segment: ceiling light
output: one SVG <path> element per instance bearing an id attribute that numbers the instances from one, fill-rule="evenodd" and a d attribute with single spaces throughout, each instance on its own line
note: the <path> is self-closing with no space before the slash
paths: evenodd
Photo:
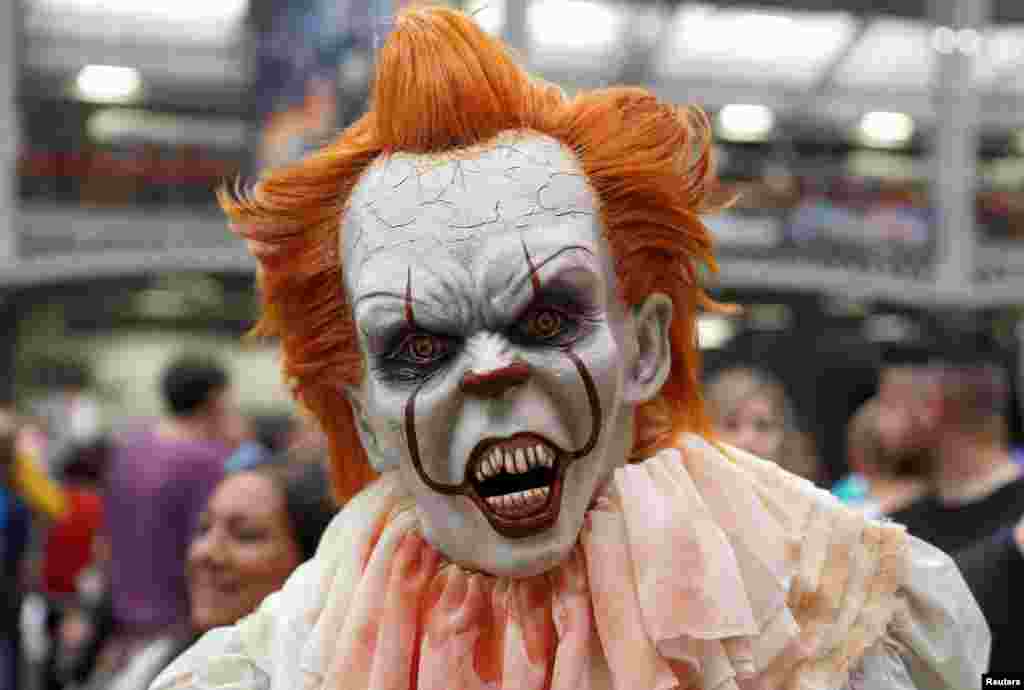
<path id="1" fill-rule="evenodd" d="M 736 335 L 737 325 L 733 320 L 726 316 L 707 314 L 703 314 L 698 317 L 697 323 L 698 329 L 698 342 L 700 349 L 709 350 L 721 348 Z"/>
<path id="2" fill-rule="evenodd" d="M 945 54 L 950 54 L 955 50 L 957 41 L 956 38 L 956 33 L 950 26 L 938 26 L 932 33 L 932 45 L 935 51 Z"/>
<path id="3" fill-rule="evenodd" d="M 792 85 L 813 83 L 848 41 L 858 25 L 852 16 L 841 12 L 765 12 L 760 10 L 722 7 L 693 2 L 662 2 L 657 5 L 679 6 L 665 31 L 665 39 L 656 50 L 655 71 L 666 76 L 699 77 L 715 74 L 726 80 L 776 82 Z"/>
<path id="4" fill-rule="evenodd" d="M 88 101 L 105 103 L 129 101 L 137 97 L 141 91 L 142 81 L 138 70 L 132 68 L 104 65 L 88 65 L 79 72 L 76 81 L 76 91 L 81 98 Z"/>
<path id="5" fill-rule="evenodd" d="M 484 30 L 493 35 L 500 35 L 504 27 L 506 10 L 504 0 L 472 0 L 466 5 L 466 10 L 478 24 Z"/>
<path id="6" fill-rule="evenodd" d="M 86 120 L 86 130 L 90 138 L 97 142 L 112 144 L 145 142 L 171 146 L 190 144 L 214 148 L 236 150 L 244 147 L 246 138 L 246 124 L 240 120 L 221 118 L 203 118 L 147 111 L 139 109 L 119 107 L 100 108 Z"/>
<path id="7" fill-rule="evenodd" d="M 723 107 L 719 112 L 716 119 L 717 132 L 723 140 L 738 142 L 757 142 L 766 140 L 773 129 L 775 120 L 773 112 L 768 108 L 762 105 L 740 104 L 730 104 Z"/>
<path id="8" fill-rule="evenodd" d="M 968 28 L 957 31 L 957 48 L 965 55 L 972 56 L 977 54 L 980 50 L 982 45 L 982 38 L 980 33 L 976 29 Z"/>
<path id="9" fill-rule="evenodd" d="M 606 3 L 592 0 L 536 0 L 529 6 L 527 18 L 531 37 L 536 46 L 545 50 L 599 52 L 609 49 L 616 44 L 626 23 L 623 11 Z M 567 31 L 567 27 L 573 27 L 572 31 Z"/>
<path id="10" fill-rule="evenodd" d="M 909 142 L 914 132 L 914 121 L 910 116 L 903 113 L 878 111 L 867 113 L 862 117 L 857 130 L 858 139 L 862 145 L 872 148 L 901 148 Z"/>

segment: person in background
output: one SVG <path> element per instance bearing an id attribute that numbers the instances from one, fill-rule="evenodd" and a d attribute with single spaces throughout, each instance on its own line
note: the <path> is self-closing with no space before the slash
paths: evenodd
<path id="1" fill-rule="evenodd" d="M 1024 598 L 1019 595 L 1020 583 L 1024 582 L 1024 516 L 1013 526 L 1004 528 L 986 539 L 956 554 L 954 558 L 971 590 L 978 602 L 991 630 L 993 639 L 989 670 L 993 672 L 1012 672 L 1021 670 L 1019 635 L 1020 620 L 1024 620 Z"/>
<path id="2" fill-rule="evenodd" d="M 874 517 L 887 515 L 910 505 L 924 493 L 926 486 L 922 478 L 909 475 L 901 474 L 899 467 L 894 465 L 883 451 L 879 431 L 879 404 L 877 398 L 871 398 L 856 411 L 848 424 L 847 439 L 848 461 L 851 472 L 833 487 L 832 493 L 848 504 L 858 508 Z"/>
<path id="3" fill-rule="evenodd" d="M 51 526 L 47 533 L 42 575 L 43 587 L 47 593 L 57 596 L 71 595 L 75 592 L 77 580 L 83 569 L 91 563 L 95 540 L 102 524 L 103 505 L 99 490 L 99 482 L 104 473 L 111 442 L 105 437 L 99 437 L 89 442 L 85 442 L 68 449 L 68 458 L 61 461 L 65 469 L 62 487 L 68 506 L 65 515 Z"/>
<path id="4" fill-rule="evenodd" d="M 233 472 L 251 468 L 266 462 L 272 457 L 272 453 L 258 438 L 255 420 L 245 415 L 239 415 L 239 426 L 232 441 L 234 446 L 234 450 L 225 463 L 225 471 Z"/>
<path id="5" fill-rule="evenodd" d="M 48 444 L 40 429 L 18 415 L 12 403 L 8 401 L 0 406 L 0 539 L 3 567 L 0 585 L 3 622 L 3 648 L 0 652 L 0 690 L 9 687 L 3 683 L 26 682 L 25 678 L 17 677 L 18 662 L 10 662 L 9 658 L 26 660 L 32 666 L 42 661 L 40 651 L 45 641 L 44 625 L 29 626 L 28 635 L 18 623 L 26 603 L 30 610 L 46 610 L 42 599 L 29 592 L 38 578 L 38 563 L 36 543 L 43 530 L 68 517 L 69 505 L 66 491 L 48 475 L 42 460 Z"/>
<path id="6" fill-rule="evenodd" d="M 277 456 L 274 460 L 258 467 L 229 474 L 217 487 L 201 514 L 197 530 L 190 544 L 185 569 L 189 593 L 190 626 L 180 634 L 163 636 L 142 648 L 121 672 L 113 676 L 99 675 L 88 683 L 89 690 L 144 690 L 163 668 L 202 634 L 214 628 L 233 624 L 256 609 L 266 596 L 278 590 L 299 564 L 313 557 L 321 536 L 337 510 L 328 493 L 329 483 L 323 462 L 297 461 L 289 456 Z"/>
<path id="7" fill-rule="evenodd" d="M 18 424 L 14 415 L 0 410 L 0 690 L 15 690 L 20 687 L 19 682 L 20 636 L 19 625 L 22 594 L 21 569 L 30 538 L 30 519 L 28 510 L 13 487 L 12 477 L 17 455 Z"/>
<path id="8" fill-rule="evenodd" d="M 237 442 L 240 414 L 226 368 L 213 359 L 186 355 L 172 362 L 163 372 L 160 385 L 168 414 L 154 425 L 114 442 L 104 482 L 105 530 L 110 552 L 108 579 L 114 632 L 105 644 L 97 662 L 97 672 L 113 673 L 151 641 L 187 628 L 189 607 L 184 567 L 189 544 L 210 494 L 224 475 L 224 465 Z"/>
<path id="9" fill-rule="evenodd" d="M 102 436 L 67 448 L 68 457 L 58 460 L 63 468 L 63 489 L 67 503 L 67 513 L 48 529 L 43 552 L 41 586 L 47 600 L 47 613 L 46 628 L 51 642 L 44 665 L 42 688 L 47 689 L 59 689 L 63 684 L 58 672 L 58 659 L 61 653 L 59 632 L 66 611 L 77 607 L 81 579 L 87 568 L 94 565 L 94 557 L 99 547 L 97 539 L 103 520 L 103 506 L 99 486 L 100 479 L 104 473 L 110 446 L 109 438 Z"/>
<path id="10" fill-rule="evenodd" d="M 99 434 L 102 427 L 102 418 L 99 401 L 93 391 L 93 377 L 87 364 L 63 361 L 54 364 L 46 374 L 53 391 L 48 396 L 34 405 L 34 414 L 44 423 L 47 440 L 45 455 L 40 459 L 50 476 L 60 479 L 64 468 L 61 463 L 69 459 L 75 447 L 89 442 Z"/>
<path id="11" fill-rule="evenodd" d="M 733 367 L 721 371 L 710 380 L 706 388 L 706 397 L 717 437 L 724 442 L 775 462 L 787 470 L 816 483 L 821 480 L 821 471 L 811 438 L 796 428 L 792 406 L 781 382 L 765 371 L 748 367 Z"/>
<path id="12" fill-rule="evenodd" d="M 1007 370 L 995 360 L 994 349 L 965 343 L 963 338 L 956 347 L 950 347 L 915 377 L 915 381 L 897 388 L 896 381 L 883 382 L 879 394 L 880 424 L 883 452 L 913 457 L 928 485 L 929 492 L 904 509 L 892 513 L 892 519 L 905 525 L 911 534 L 928 541 L 951 554 L 989 536 L 1016 521 L 1024 504 L 1024 468 L 1013 460 L 1008 443 L 1007 420 L 1009 385 Z"/>

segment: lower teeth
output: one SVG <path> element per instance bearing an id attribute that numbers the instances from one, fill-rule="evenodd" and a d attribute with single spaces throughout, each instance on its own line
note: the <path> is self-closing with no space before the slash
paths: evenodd
<path id="1" fill-rule="evenodd" d="M 489 506 L 496 511 L 513 511 L 518 512 L 525 509 L 538 508 L 546 502 L 550 492 L 550 487 L 542 487 L 513 493 L 489 497 L 486 500 Z"/>

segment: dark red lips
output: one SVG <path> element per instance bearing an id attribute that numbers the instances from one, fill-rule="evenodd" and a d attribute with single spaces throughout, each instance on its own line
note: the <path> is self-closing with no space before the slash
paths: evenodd
<path id="1" fill-rule="evenodd" d="M 503 536 L 515 539 L 530 537 L 552 527 L 559 516 L 566 455 L 554 444 L 537 434 L 526 432 L 502 439 L 487 439 L 478 444 L 471 454 L 467 470 L 467 480 L 472 488 L 469 495 L 497 532 Z"/>

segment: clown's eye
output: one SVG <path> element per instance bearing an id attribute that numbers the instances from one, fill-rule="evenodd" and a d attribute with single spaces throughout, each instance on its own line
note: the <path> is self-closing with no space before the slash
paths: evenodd
<path id="1" fill-rule="evenodd" d="M 523 327 L 525 334 L 532 338 L 543 341 L 555 338 L 562 333 L 565 326 L 566 316 L 556 309 L 544 308 L 531 313 L 528 317 Z"/>
<path id="2" fill-rule="evenodd" d="M 507 332 L 512 341 L 525 347 L 555 348 L 559 349 L 569 347 L 592 334 L 601 321 L 601 312 L 588 297 L 570 289 L 562 287 L 544 292 L 516 319 Z"/>
<path id="3" fill-rule="evenodd" d="M 440 371 L 451 360 L 458 350 L 459 339 L 449 336 L 437 335 L 421 331 L 412 331 L 395 337 L 394 344 L 372 358 L 372 367 L 376 374 L 382 381 L 393 384 L 411 384 L 420 382 Z"/>
<path id="4" fill-rule="evenodd" d="M 395 352 L 395 358 L 414 364 L 431 364 L 443 358 L 449 353 L 450 343 L 440 337 L 426 333 L 414 333 L 406 336 Z"/>

